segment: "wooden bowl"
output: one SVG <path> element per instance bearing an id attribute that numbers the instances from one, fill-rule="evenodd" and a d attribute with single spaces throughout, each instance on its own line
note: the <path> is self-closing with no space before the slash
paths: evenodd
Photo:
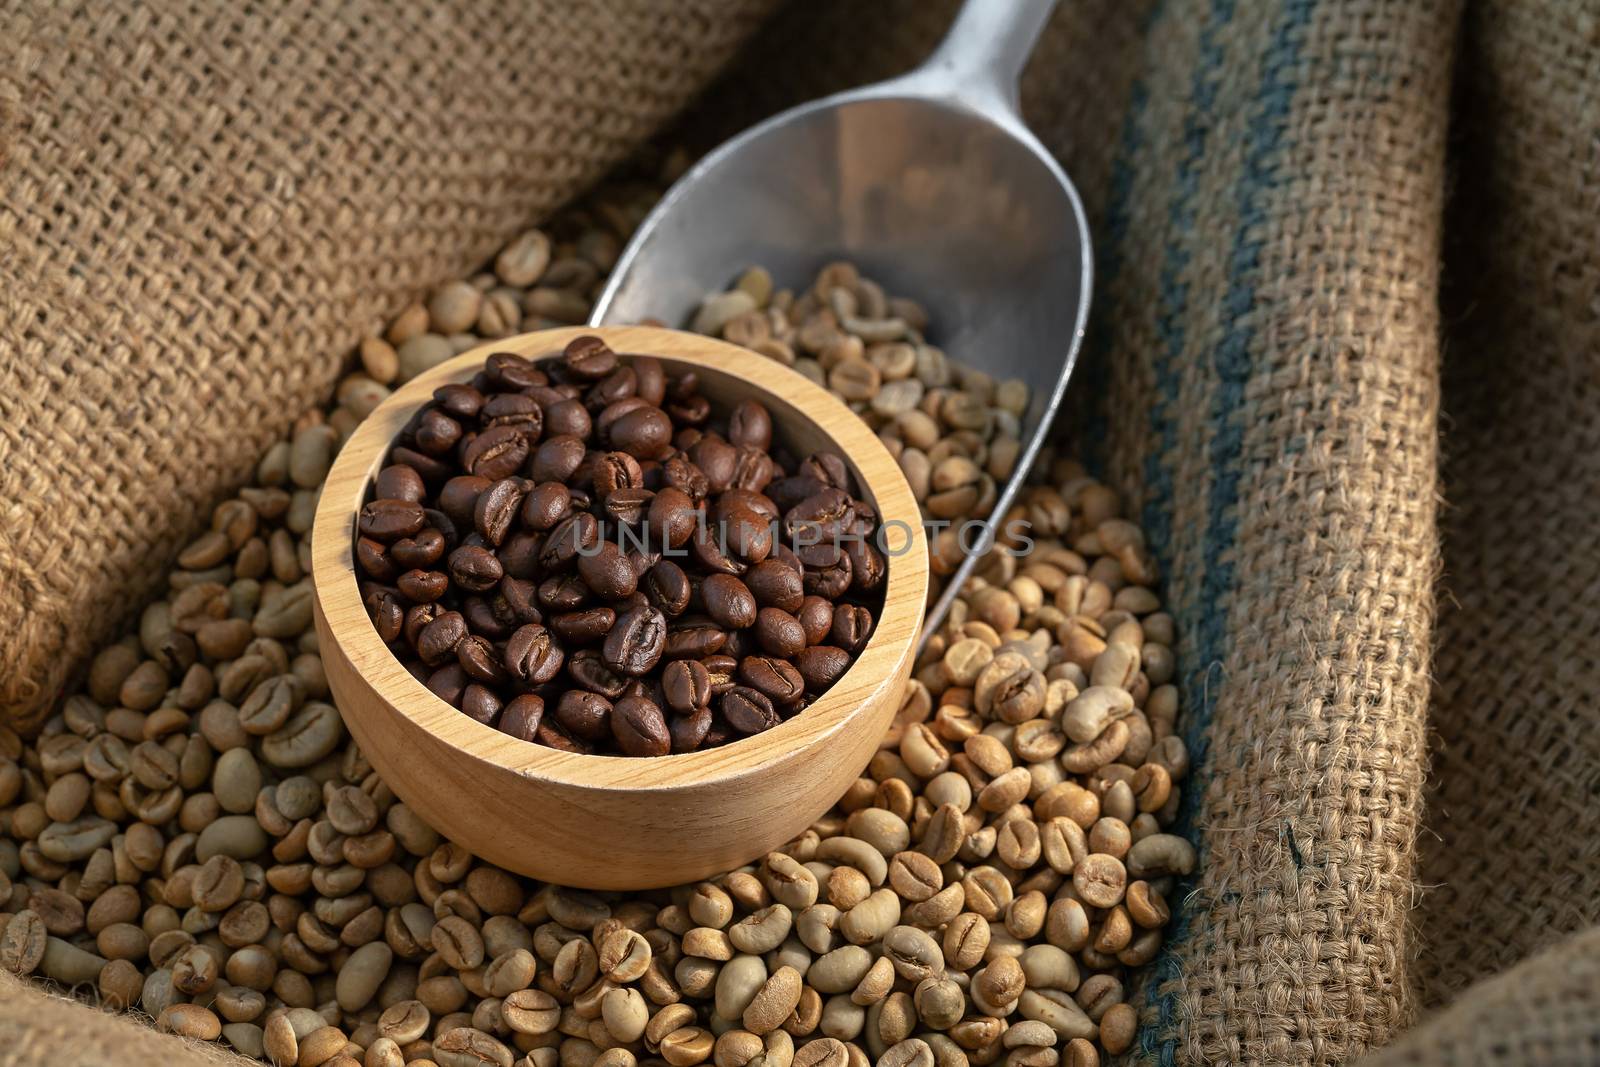
<path id="1" fill-rule="evenodd" d="M 446 361 L 398 390 L 358 427 L 337 457 L 319 500 L 312 545 L 317 625 L 327 677 L 344 720 L 365 754 L 400 798 L 445 836 L 502 867 L 561 884 L 598 889 L 633 889 L 681 884 L 750 862 L 797 835 L 831 806 L 867 764 L 898 709 L 922 621 L 927 591 L 927 554 L 918 507 L 897 464 L 871 430 L 835 397 L 797 373 L 733 345 L 676 331 L 638 327 L 548 330 L 493 342 Z M 356 516 L 395 436 L 439 385 L 471 379 L 491 353 L 511 351 L 532 358 L 557 355 L 572 338 L 597 333 L 617 352 L 655 355 L 669 373 L 695 369 L 703 392 L 719 411 L 752 397 L 769 408 L 778 438 L 799 455 L 826 448 L 842 456 L 888 528 L 886 597 L 874 633 L 846 674 L 801 714 L 761 734 L 711 750 L 652 758 L 570 754 L 511 737 L 470 718 L 435 696 L 407 671 L 378 637 L 358 593 L 354 554 Z"/>

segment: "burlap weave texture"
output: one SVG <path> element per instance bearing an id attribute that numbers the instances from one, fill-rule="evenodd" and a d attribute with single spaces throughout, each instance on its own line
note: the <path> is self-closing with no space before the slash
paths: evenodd
<path id="1" fill-rule="evenodd" d="M 507 5 L 477 0 L 233 5 L 181 0 L 163 3 L 59 4 L 12 0 L 0 8 L 0 445 L 0 655 L 0 711 L 25 725 L 51 704 L 69 670 L 132 615 L 216 495 L 237 482 L 295 416 L 326 392 L 355 340 L 428 286 L 477 267 L 508 237 L 584 187 L 687 103 L 772 5 L 772 0 L 595 0 Z"/>

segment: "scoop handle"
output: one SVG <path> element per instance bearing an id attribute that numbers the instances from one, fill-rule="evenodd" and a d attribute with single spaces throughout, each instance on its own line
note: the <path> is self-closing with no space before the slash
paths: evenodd
<path id="1" fill-rule="evenodd" d="M 1020 112 L 1018 84 L 1021 72 L 1058 0 L 966 0 L 947 34 L 931 56 L 914 75 L 928 89 L 981 106 L 995 100 L 1015 115 Z"/>

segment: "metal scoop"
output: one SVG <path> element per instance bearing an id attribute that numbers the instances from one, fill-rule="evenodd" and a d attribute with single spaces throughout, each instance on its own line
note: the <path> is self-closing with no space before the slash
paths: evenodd
<path id="1" fill-rule="evenodd" d="M 929 339 L 962 363 L 1029 384 L 1032 398 L 1022 425 L 1023 449 L 1013 476 L 1000 492 L 989 524 L 966 535 L 967 556 L 927 618 L 924 634 L 935 632 L 961 585 L 991 544 L 1037 453 L 1061 401 L 1082 338 L 1091 291 L 1091 251 L 1083 207 L 1071 181 L 1020 119 L 1017 78 L 1056 2 L 1052 0 L 967 0 L 949 33 L 928 61 L 907 75 L 796 107 L 747 130 L 702 159 L 672 187 L 623 252 L 590 320 L 593 325 L 630 324 L 649 318 L 685 325 L 706 295 L 724 290 L 738 271 L 755 264 L 768 268 L 779 285 L 803 285 L 831 259 L 851 259 L 890 292 L 913 297 L 930 311 Z"/>

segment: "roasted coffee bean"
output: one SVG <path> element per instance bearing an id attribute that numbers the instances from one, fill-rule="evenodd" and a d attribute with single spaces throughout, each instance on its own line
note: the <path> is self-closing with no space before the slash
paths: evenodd
<path id="1" fill-rule="evenodd" d="M 655 563 L 643 577 L 639 587 L 645 594 L 650 603 L 669 618 L 675 618 L 683 614 L 689 605 L 691 590 L 689 579 L 681 567 L 672 561 L 664 559 Z"/>
<path id="2" fill-rule="evenodd" d="M 764 406 L 754 401 L 747 400 L 735 407 L 729 417 L 729 441 L 736 446 L 751 448 L 764 451 L 772 445 L 773 429 L 770 415 Z"/>
<path id="3" fill-rule="evenodd" d="M 806 633 L 798 619 L 782 609 L 771 607 L 760 608 L 755 626 L 757 640 L 763 650 L 774 656 L 792 659 L 806 648 Z"/>
<path id="4" fill-rule="evenodd" d="M 536 694 L 523 694 L 516 697 L 504 706 L 497 724 L 499 729 L 503 732 L 526 741 L 533 741 L 544 714 L 544 700 Z"/>
<path id="5" fill-rule="evenodd" d="M 479 494 L 474 505 L 473 526 L 492 547 L 501 545 L 509 533 L 522 505 L 526 490 L 523 480 L 515 478 L 504 478 L 494 483 L 486 490 Z"/>
<path id="6" fill-rule="evenodd" d="M 808 595 L 813 595 L 831 601 L 843 596 L 850 586 L 852 578 L 851 558 L 836 544 L 824 543 L 797 548 L 797 554 L 804 566 L 803 585 Z"/>
<path id="7" fill-rule="evenodd" d="M 574 513 L 559 521 L 546 537 L 543 547 L 538 558 L 539 564 L 548 571 L 558 571 L 572 567 L 581 554 L 593 550 L 600 541 L 599 524 L 592 514 L 585 511 Z"/>
<path id="8" fill-rule="evenodd" d="M 719 652 L 725 644 L 728 634 L 709 620 L 700 620 L 676 624 L 667 636 L 664 653 L 668 659 L 690 658 L 701 659 Z"/>
<path id="9" fill-rule="evenodd" d="M 604 740 L 610 734 L 613 705 L 607 698 L 596 693 L 575 689 L 563 692 L 557 702 L 554 714 L 556 720 L 569 734 L 590 741 Z"/>
<path id="10" fill-rule="evenodd" d="M 678 753 L 692 751 L 700 747 L 706 739 L 713 722 L 713 714 L 709 705 L 703 705 L 690 712 L 672 715 L 668 727 L 671 738 L 671 752 Z"/>
<path id="11" fill-rule="evenodd" d="M 755 565 L 743 578 L 745 584 L 761 607 L 773 607 L 792 614 L 798 612 L 804 600 L 804 592 L 800 570 L 778 559 L 767 559 Z"/>
<path id="12" fill-rule="evenodd" d="M 461 710 L 470 717 L 483 724 L 493 726 L 502 712 L 502 703 L 493 690 L 482 684 L 472 683 L 464 687 L 460 701 Z"/>
<path id="13" fill-rule="evenodd" d="M 489 684 L 497 684 L 505 680 L 506 674 L 493 645 L 485 637 L 474 635 L 464 638 L 456 647 L 457 660 L 468 676 L 478 682 Z"/>
<path id="14" fill-rule="evenodd" d="M 610 720 L 611 730 L 622 753 L 633 756 L 648 756 L 665 755 L 671 751 L 671 737 L 661 709 L 651 700 L 642 696 L 625 696 L 615 704 Z"/>
<path id="15" fill-rule="evenodd" d="M 713 574 L 706 579 L 702 591 L 707 613 L 720 625 L 730 629 L 741 629 L 755 624 L 758 612 L 756 599 L 744 582 L 729 574 Z"/>
<path id="16" fill-rule="evenodd" d="M 836 609 L 829 600 L 813 595 L 806 595 L 797 616 L 805 631 L 808 644 L 820 644 L 828 639 L 836 614 Z"/>
<path id="17" fill-rule="evenodd" d="M 794 658 L 795 666 L 804 682 L 806 690 L 814 695 L 823 693 L 840 679 L 850 666 L 850 654 L 843 649 L 833 646 L 820 645 L 804 648 Z"/>
<path id="18" fill-rule="evenodd" d="M 689 715 L 698 709 L 708 705 L 712 696 L 710 675 L 704 664 L 697 660 L 685 659 L 669 661 L 663 671 L 662 684 L 664 699 L 670 708 L 681 715 Z"/>
<path id="19" fill-rule="evenodd" d="M 639 606 L 622 613 L 606 637 L 601 650 L 601 657 L 606 666 L 620 674 L 636 677 L 644 675 L 657 665 L 662 656 L 666 633 L 666 623 L 662 614 L 653 607 Z"/>
<path id="20" fill-rule="evenodd" d="M 504 569 L 495 554 L 487 548 L 476 545 L 463 545 L 449 554 L 448 565 L 450 579 L 460 588 L 474 592 L 483 592 L 493 588 L 504 575 Z"/>
<path id="21" fill-rule="evenodd" d="M 494 426 L 479 434 L 463 448 L 461 456 L 463 465 L 469 473 L 495 481 L 508 477 L 517 472 L 528 455 L 529 447 L 527 437 L 521 428 L 514 426 Z"/>
<path id="22" fill-rule="evenodd" d="M 531 686 L 542 685 L 552 680 L 561 669 L 564 659 L 564 652 L 547 629 L 538 624 L 528 624 L 517 629 L 507 641 L 503 659 L 506 670 L 518 682 Z"/>
<path id="23" fill-rule="evenodd" d="M 706 499 L 711 490 L 704 472 L 686 456 L 674 456 L 667 459 L 663 465 L 662 476 L 664 485 L 681 491 L 697 506 Z"/>
<path id="24" fill-rule="evenodd" d="M 489 478 L 473 475 L 460 475 L 448 479 L 437 495 L 437 508 L 452 519 L 458 526 L 472 526 L 478 497 L 494 484 Z"/>
<path id="25" fill-rule="evenodd" d="M 540 483 L 553 482 L 566 483 L 582 463 L 586 449 L 582 438 L 568 434 L 558 434 L 549 437 L 540 444 L 531 461 L 528 476 Z"/>
<path id="26" fill-rule="evenodd" d="M 738 671 L 739 678 L 742 683 L 761 692 L 773 702 L 780 705 L 793 703 L 803 695 L 804 682 L 797 669 L 789 661 L 772 656 L 747 656 L 740 660 Z"/>
<path id="27" fill-rule="evenodd" d="M 772 701 L 766 694 L 748 686 L 734 686 L 720 697 L 720 706 L 723 716 L 733 728 L 744 734 L 758 733 L 776 725 L 779 720 Z"/>
<path id="28" fill-rule="evenodd" d="M 569 513 L 571 506 L 571 493 L 567 486 L 558 481 L 547 481 L 536 485 L 523 499 L 521 507 L 521 522 L 529 530 L 542 532 L 550 530 Z"/>
<path id="29" fill-rule="evenodd" d="M 579 651 L 573 656 L 568 668 L 568 673 L 575 683 L 587 690 L 597 693 L 614 700 L 622 695 L 628 684 L 627 677 L 614 671 L 603 662 L 600 651 L 590 649 Z"/>
<path id="30" fill-rule="evenodd" d="M 449 576 L 442 572 L 413 569 L 399 576 L 395 583 L 396 587 L 401 594 L 414 603 L 430 603 L 443 597 L 449 587 Z"/>
<path id="31" fill-rule="evenodd" d="M 616 621 L 616 611 L 607 607 L 595 607 L 555 615 L 550 620 L 550 628 L 557 636 L 563 645 L 569 647 L 585 644 L 598 640 L 607 634 Z"/>
<path id="32" fill-rule="evenodd" d="M 627 557 L 617 545 L 610 541 L 602 541 L 594 550 L 579 555 L 577 565 L 579 575 L 595 594 L 607 600 L 620 600 L 631 596 L 635 591 L 637 582 L 634 570 Z"/>
<path id="33" fill-rule="evenodd" d="M 427 490 L 421 477 L 413 468 L 397 464 L 392 464 L 382 468 L 374 480 L 374 494 L 377 499 L 398 500 L 421 505 Z"/>
<path id="34" fill-rule="evenodd" d="M 359 530 L 363 535 L 385 543 L 412 536 L 421 530 L 425 521 L 423 507 L 410 501 L 394 499 L 379 499 L 367 504 L 361 510 L 358 521 Z"/>
<path id="35" fill-rule="evenodd" d="M 851 654 L 859 652 L 870 635 L 874 619 L 869 611 L 860 605 L 840 605 L 834 608 L 829 637 L 833 644 Z"/>
<path id="36" fill-rule="evenodd" d="M 593 463 L 591 474 L 595 493 L 602 498 L 622 489 L 644 488 L 644 474 L 636 458 L 625 452 L 617 451 L 601 454 Z"/>
<path id="37" fill-rule="evenodd" d="M 389 555 L 397 566 L 410 569 L 429 568 L 444 557 L 446 545 L 444 537 L 438 530 L 427 527 L 411 538 L 403 538 L 390 546 Z"/>
<path id="38" fill-rule="evenodd" d="M 435 667 L 454 655 L 456 646 L 469 635 L 463 615 L 457 612 L 443 612 L 424 625 L 416 639 L 417 653 L 425 664 Z"/>
<path id="39" fill-rule="evenodd" d="M 695 502 L 688 493 L 670 484 L 656 492 L 650 503 L 648 514 L 649 531 L 654 546 L 660 548 L 680 548 L 689 541 L 699 520 L 699 514 Z"/>
<path id="40" fill-rule="evenodd" d="M 617 356 L 600 338 L 593 336 L 581 336 L 569 343 L 563 353 L 563 366 L 578 378 L 589 381 L 596 381 L 612 373 L 617 368 Z"/>
<path id="41" fill-rule="evenodd" d="M 570 611 L 583 606 L 591 600 L 591 591 L 577 574 L 568 574 L 547 578 L 539 584 L 537 596 L 539 604 L 548 611 L 555 613 Z"/>

